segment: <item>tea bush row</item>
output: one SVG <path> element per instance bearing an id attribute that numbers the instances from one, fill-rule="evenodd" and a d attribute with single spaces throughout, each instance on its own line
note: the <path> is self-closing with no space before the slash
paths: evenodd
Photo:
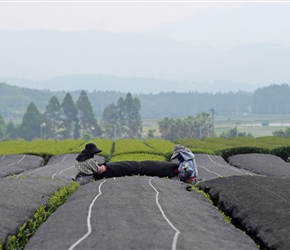
<path id="1" fill-rule="evenodd" d="M 271 136 L 254 138 L 242 137 L 237 137 L 228 139 L 222 138 L 206 138 L 202 139 L 186 138 L 182 138 L 175 141 L 154 138 L 145 140 L 137 139 L 120 139 L 115 142 L 111 139 L 96 139 L 89 141 L 95 143 L 103 151 L 99 154 L 105 157 L 107 161 L 127 160 L 135 157 L 131 156 L 141 154 L 143 160 L 146 154 L 149 160 L 155 159 L 155 154 L 157 159 L 165 157 L 165 160 L 169 160 L 173 152 L 174 145 L 178 143 L 182 144 L 191 149 L 194 153 L 213 154 L 219 155 L 226 157 L 236 154 L 251 153 L 267 153 L 277 155 L 286 161 L 290 155 L 289 149 L 290 145 L 290 138 L 282 138 Z M 11 154 L 33 154 L 42 156 L 46 161 L 53 155 L 72 153 L 79 153 L 84 149 L 84 145 L 89 142 L 82 140 L 66 140 L 62 141 L 44 140 L 37 140 L 30 142 L 19 140 L 11 141 L 0 142 L 0 155 Z"/>
<path id="2" fill-rule="evenodd" d="M 19 228 L 17 234 L 11 236 L 8 241 L 5 248 L 6 243 L 3 239 L 0 245 L 0 249 L 14 250 L 18 250 L 23 249 L 29 240 L 35 233 L 41 224 L 46 221 L 49 216 L 67 200 L 69 196 L 75 192 L 80 185 L 76 182 L 71 182 L 69 185 L 61 187 L 50 197 L 48 201 L 48 205 L 41 204 L 36 210 L 32 219 L 30 219 Z"/>

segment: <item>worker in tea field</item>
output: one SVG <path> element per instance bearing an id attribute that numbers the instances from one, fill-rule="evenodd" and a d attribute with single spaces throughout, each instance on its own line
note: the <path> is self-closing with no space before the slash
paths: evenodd
<path id="1" fill-rule="evenodd" d="M 94 159 L 94 155 L 103 151 L 97 147 L 94 143 L 89 143 L 85 145 L 85 149 L 77 156 L 75 166 L 77 170 L 78 174 L 76 176 L 74 180 L 83 185 L 95 180 L 94 175 L 96 173 L 100 174 L 104 173 L 107 169 L 106 165 L 104 164 L 100 166 L 96 160 Z"/>
<path id="2" fill-rule="evenodd" d="M 197 183 L 198 173 L 197 164 L 195 159 L 195 155 L 187 148 L 180 144 L 176 144 L 174 148 L 174 152 L 171 158 L 171 160 L 173 160 L 177 159 L 179 162 L 179 166 L 177 170 L 177 173 L 181 181 L 191 184 L 195 184 Z"/>

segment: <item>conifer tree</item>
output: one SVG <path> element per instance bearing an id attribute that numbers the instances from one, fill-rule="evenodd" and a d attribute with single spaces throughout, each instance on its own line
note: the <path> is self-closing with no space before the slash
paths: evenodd
<path id="1" fill-rule="evenodd" d="M 48 138 L 57 138 L 57 133 L 61 126 L 61 121 L 60 116 L 61 106 L 56 96 L 53 96 L 49 101 L 48 105 L 46 107 L 44 114 L 46 126 L 46 134 Z"/>
<path id="2" fill-rule="evenodd" d="M 0 116 L 0 138 L 1 140 L 4 136 L 5 132 L 5 121 L 1 115 Z"/>
<path id="3" fill-rule="evenodd" d="M 43 125 L 44 123 L 44 118 L 33 102 L 30 102 L 30 103 L 27 108 L 27 110 L 22 119 L 22 123 L 20 126 L 20 137 L 25 139 L 26 140 L 31 140 L 35 138 L 38 138 L 45 137 L 45 130 Z"/>
<path id="4" fill-rule="evenodd" d="M 80 137 L 80 136 L 79 132 L 80 128 L 78 116 L 78 111 L 72 97 L 70 93 L 67 93 L 65 96 L 61 105 L 61 112 L 60 116 L 62 121 L 62 139 L 69 139 L 67 138 L 76 139 Z"/>
<path id="5" fill-rule="evenodd" d="M 105 109 L 103 113 L 102 121 L 102 125 L 105 131 L 105 134 L 111 138 L 121 138 L 126 137 L 133 138 L 137 138 L 141 136 L 142 128 L 142 124 L 140 112 L 141 104 L 138 98 L 133 99 L 131 94 L 128 92 L 125 99 L 121 97 L 117 100 L 117 105 L 111 104 L 107 107 Z"/>
<path id="6" fill-rule="evenodd" d="M 5 133 L 5 138 L 7 139 L 14 140 L 18 138 L 18 132 L 19 128 L 13 124 L 15 123 L 11 122 L 13 121 L 11 120 L 7 123 Z"/>
<path id="7" fill-rule="evenodd" d="M 86 134 L 91 134 L 94 136 L 100 136 L 102 132 L 101 128 L 98 124 L 94 114 L 92 106 L 85 91 L 81 91 L 81 92 L 78 99 L 76 103 L 76 107 L 78 110 L 80 125 L 82 133 L 83 134 L 88 133 Z"/>
<path id="8" fill-rule="evenodd" d="M 109 138 L 116 139 L 120 137 L 120 133 L 119 129 L 120 127 L 118 124 L 118 119 L 117 108 L 115 104 L 113 103 L 112 103 L 104 109 L 103 115 L 102 117 L 101 124 L 103 128 L 103 132 L 105 137 Z"/>
<path id="9" fill-rule="evenodd" d="M 131 93 L 127 93 L 124 104 L 125 110 L 125 118 L 126 124 L 125 128 L 126 135 L 130 138 L 138 137 L 138 139 L 141 135 L 142 129 L 142 124 L 140 112 L 141 104 L 139 98 L 134 98 L 133 100 Z"/>

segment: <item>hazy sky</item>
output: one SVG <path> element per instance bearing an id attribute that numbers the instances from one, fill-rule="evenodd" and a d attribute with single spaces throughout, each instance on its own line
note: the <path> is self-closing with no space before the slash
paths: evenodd
<path id="1" fill-rule="evenodd" d="M 235 8 L 246 2 L 258 2 L 256 1 L 163 1 L 141 1 L 136 0 L 128 1 L 84 1 L 61 1 L 55 0 L 33 1 L 15 0 L 3 1 L 0 0 L 0 29 L 48 29 L 64 31 L 81 30 L 103 30 L 115 32 L 133 32 L 158 24 L 166 22 L 174 22 L 187 16 L 189 16 L 205 8 L 211 7 L 224 8 Z M 274 2 L 286 5 L 290 7 L 290 0 L 288 1 L 267 1 Z M 259 1 L 261 5 L 268 3 L 264 1 Z"/>

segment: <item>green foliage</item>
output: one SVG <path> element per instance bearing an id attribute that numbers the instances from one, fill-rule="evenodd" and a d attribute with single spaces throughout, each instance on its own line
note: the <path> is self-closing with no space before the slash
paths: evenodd
<path id="1" fill-rule="evenodd" d="M 57 190 L 53 196 L 49 198 L 48 205 L 49 211 L 52 213 L 65 202 L 68 197 L 79 187 L 79 184 L 75 182 L 73 182 L 66 186 L 62 187 Z"/>
<path id="2" fill-rule="evenodd" d="M 89 141 L 93 139 L 93 136 L 91 134 L 87 133 L 83 133 L 81 138 L 85 141 L 87 141 L 85 142 Z"/>
<path id="3" fill-rule="evenodd" d="M 154 129 L 149 129 L 148 132 L 147 137 L 150 138 L 154 138 L 154 133 L 157 131 Z"/>
<path id="4" fill-rule="evenodd" d="M 284 84 L 279 85 L 275 84 L 273 84 L 269 86 L 257 89 L 254 93 L 253 97 L 252 106 L 252 110 L 257 114 L 289 114 L 290 98 L 289 100 L 290 92 L 290 87 L 289 85 L 284 83 Z"/>
<path id="5" fill-rule="evenodd" d="M 98 124 L 94 114 L 92 106 L 85 91 L 83 90 L 80 94 L 78 99 L 76 103 L 76 107 L 78 110 L 80 122 L 80 125 L 82 133 L 83 134 L 88 133 L 86 134 L 91 134 L 96 137 L 96 136 L 100 136 L 102 133 L 101 128 Z"/>
<path id="6" fill-rule="evenodd" d="M 6 127 L 4 140 L 5 139 L 6 140 L 13 140 L 17 139 L 19 131 L 17 130 L 19 130 L 14 124 L 11 120 L 7 123 Z"/>
<path id="7" fill-rule="evenodd" d="M 189 116 L 185 118 L 179 118 L 175 119 L 166 117 L 162 120 L 158 122 L 160 133 L 161 131 L 161 137 L 168 140 L 175 140 L 181 138 L 199 138 L 208 137 L 211 132 L 212 128 L 212 123 L 211 119 L 210 114 L 202 112 L 202 113 L 198 114 L 195 116 Z"/>
<path id="8" fill-rule="evenodd" d="M 177 140 L 176 139 L 176 143 L 182 144 L 190 149 L 194 152 L 196 152 L 196 150 L 208 150 L 213 151 L 225 149 L 231 147 L 231 146 L 221 143 L 221 144 L 214 142 L 206 141 L 206 139 L 200 140 L 201 139 L 187 138 L 182 138 Z"/>
<path id="9" fill-rule="evenodd" d="M 145 144 L 142 140 L 138 139 L 120 139 L 115 142 L 115 148 L 114 155 L 118 154 L 129 153 L 143 152 L 146 153 L 154 153 L 154 149 L 153 149 Z"/>
<path id="10" fill-rule="evenodd" d="M 5 133 L 5 122 L 2 116 L 1 115 L 0 113 L 0 140 L 4 137 Z"/>
<path id="11" fill-rule="evenodd" d="M 235 147 L 237 148 L 232 148 L 224 150 L 218 151 L 215 152 L 219 155 L 220 155 L 226 160 L 231 156 L 239 154 L 257 153 L 269 154 L 270 152 L 270 150 L 266 148 L 247 147 L 246 147 Z"/>
<path id="12" fill-rule="evenodd" d="M 142 128 L 142 124 L 140 111 L 141 107 L 141 103 L 139 99 L 135 97 L 134 99 L 131 94 L 131 93 L 127 93 L 124 103 L 124 108 L 123 106 L 122 114 L 124 114 L 124 132 L 126 137 L 133 138 L 140 138 L 141 136 Z"/>
<path id="13" fill-rule="evenodd" d="M 35 140 L 33 141 L 17 140 L 0 142 L 0 154 L 4 155 L 7 154 L 19 154 L 32 153 L 36 155 L 45 155 L 43 154 L 52 155 L 57 155 L 71 153 L 76 153 L 80 152 L 79 147 L 84 145 L 85 141 L 81 140 L 73 140 L 69 139 L 67 140 L 58 141 L 54 140 Z"/>
<path id="14" fill-rule="evenodd" d="M 232 222 L 232 218 L 226 214 L 226 213 L 223 207 L 215 200 L 211 197 L 208 190 L 206 190 L 206 191 L 199 188 L 198 185 L 191 185 L 191 190 L 193 190 L 197 192 L 202 194 L 203 195 L 208 199 L 211 204 L 218 208 L 219 211 L 222 216 L 224 221 L 228 224 L 230 224 Z"/>
<path id="15" fill-rule="evenodd" d="M 51 196 L 48 202 L 48 208 L 43 204 L 39 206 L 36 210 L 32 219 L 30 219 L 19 228 L 17 234 L 10 237 L 8 243 L 7 250 L 22 250 L 25 246 L 29 240 L 35 233 L 41 224 L 46 221 L 49 216 L 59 207 L 63 204 L 72 193 L 74 193 L 79 186 L 79 183 L 73 182 L 68 185 L 61 187 Z"/>
<path id="16" fill-rule="evenodd" d="M 290 144 L 290 137 L 280 138 L 282 137 L 269 136 L 266 136 L 262 137 L 254 138 L 252 146 L 253 145 L 261 147 L 265 147 L 271 149 L 275 149 L 273 148 L 280 147 L 289 146 Z"/>
<path id="17" fill-rule="evenodd" d="M 57 132 L 61 127 L 60 109 L 61 107 L 59 102 L 56 96 L 53 96 L 49 101 L 46 107 L 44 114 L 45 119 L 46 127 L 44 135 L 44 138 L 51 138 L 58 139 Z"/>
<path id="18" fill-rule="evenodd" d="M 283 159 L 284 161 L 289 162 L 290 160 L 290 146 L 284 146 L 286 147 L 281 147 L 275 148 L 270 151 L 270 153 L 279 157 Z"/>
<path id="19" fill-rule="evenodd" d="M 288 128 L 285 128 L 285 130 L 279 129 L 281 130 L 275 131 L 273 133 L 273 135 L 277 137 L 290 137 L 290 127 L 286 127 Z"/>
<path id="20" fill-rule="evenodd" d="M 30 141 L 35 138 L 40 138 L 41 134 L 41 124 L 42 124 L 44 120 L 43 116 L 39 111 L 33 102 L 31 102 L 27 108 L 27 110 L 23 117 L 21 126 L 20 127 L 20 136 L 26 140 Z"/>
<path id="21" fill-rule="evenodd" d="M 144 117 L 153 116 L 151 117 L 164 116 L 170 116 L 177 113 L 180 116 L 186 116 L 203 112 L 213 107 L 218 107 L 218 114 L 240 113 L 248 112 L 250 106 L 253 114 L 283 114 L 289 114 L 289 87 L 285 84 L 281 84 L 259 89 L 253 93 L 240 91 L 235 93 L 231 92 L 217 93 L 207 93 L 189 92 L 185 93 L 169 92 L 162 92 L 158 94 L 134 94 L 140 101 L 142 105 L 141 115 Z M 46 90 L 36 90 L 8 85 L 4 83 L 0 83 L 0 104 L 1 110 L 10 115 L 21 118 L 30 101 L 33 101 L 40 110 L 44 111 L 45 107 L 52 95 L 54 95 L 61 100 L 65 95 L 64 91 L 59 91 L 53 92 Z M 95 91 L 87 94 L 92 104 L 95 113 L 97 117 L 101 117 L 105 107 L 111 103 L 115 102 L 120 96 L 124 96 L 126 93 L 114 91 Z M 123 82 L 128 81 L 128 79 L 120 77 L 114 79 L 101 76 L 97 76 L 100 78 L 100 82 L 117 81 Z M 82 90 L 78 90 L 71 93 L 76 100 Z M 138 79 L 145 84 L 149 79 Z"/>
<path id="22" fill-rule="evenodd" d="M 22 140 L 8 141 L 4 141 L 0 142 L 0 155 L 15 154 L 29 154 L 42 156 L 46 163 L 52 155 L 56 155 L 72 153 L 80 153 L 84 148 L 86 143 L 93 142 L 103 151 L 98 155 L 104 156 L 107 162 L 113 156 L 132 154 L 149 154 L 149 159 L 152 158 L 152 154 L 161 155 L 167 160 L 170 160 L 175 144 L 179 143 L 189 148 L 194 154 L 213 154 L 222 155 L 225 157 L 235 154 L 260 152 L 261 153 L 271 153 L 281 157 L 282 159 L 287 160 L 289 156 L 287 156 L 287 149 L 290 145 L 290 137 L 284 138 L 269 136 L 266 137 L 253 138 L 245 137 L 234 137 L 229 139 L 223 138 L 206 138 L 202 139 L 186 138 L 179 139 L 174 142 L 167 140 L 155 138 L 145 140 L 137 139 L 120 139 L 115 142 L 111 139 L 106 139 L 100 138 L 87 141 L 83 140 L 72 140 L 70 139 L 61 141 L 49 140 L 42 140 L 26 141 Z M 124 158 L 127 156 L 121 156 Z"/>
<path id="23" fill-rule="evenodd" d="M 221 138 L 226 138 L 241 137 L 250 137 L 254 138 L 254 136 L 252 134 L 243 132 L 238 132 L 238 128 L 236 127 L 234 128 L 233 128 L 225 132 L 222 132 L 220 135 Z"/>
<path id="24" fill-rule="evenodd" d="M 142 153 L 127 153 L 129 154 L 124 154 L 116 155 L 111 158 L 110 162 L 128 161 L 144 161 L 146 160 L 159 161 L 163 162 L 167 160 L 166 159 L 163 155 L 158 154 Z"/>
<path id="25" fill-rule="evenodd" d="M 116 105 L 113 103 L 105 108 L 102 117 L 102 121 L 101 123 L 104 130 L 104 133 L 106 137 L 115 139 L 120 138 L 141 138 L 142 127 L 141 114 L 140 116 L 141 103 L 138 98 L 132 98 L 131 92 L 127 94 L 125 99 L 121 97 L 118 100 Z"/>
<path id="26" fill-rule="evenodd" d="M 109 138 L 114 138 L 118 135 L 121 134 L 120 127 L 121 126 L 116 126 L 120 123 L 117 123 L 118 119 L 118 115 L 117 106 L 113 103 L 104 108 L 101 123 L 101 125 L 103 129 L 104 135 Z"/>
<path id="27" fill-rule="evenodd" d="M 72 97 L 70 93 L 67 93 L 61 105 L 61 116 L 63 128 L 62 135 L 61 139 L 66 139 L 71 138 L 76 139 L 80 137 L 79 131 L 80 129 L 79 120 L 77 116 L 78 116 L 78 111 Z"/>
<path id="28" fill-rule="evenodd" d="M 156 138 L 150 138 L 152 139 L 147 139 L 145 142 L 145 144 L 154 150 L 154 151 L 160 153 L 158 152 L 165 154 L 163 153 L 173 152 L 173 151 L 175 144 L 175 143 L 168 140 Z"/>

